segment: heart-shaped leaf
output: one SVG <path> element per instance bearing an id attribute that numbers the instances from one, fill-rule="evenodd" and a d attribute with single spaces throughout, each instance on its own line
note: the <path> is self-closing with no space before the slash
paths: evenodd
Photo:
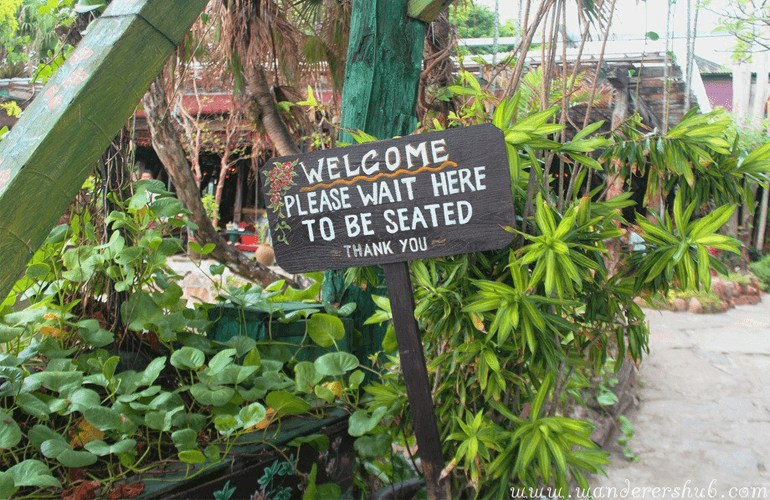
<path id="1" fill-rule="evenodd" d="M 83 415 L 93 426 L 102 431 L 116 429 L 120 429 L 122 422 L 121 417 L 119 413 L 111 408 L 98 406 L 83 410 Z"/>
<path id="2" fill-rule="evenodd" d="M 311 393 L 313 389 L 313 387 L 321 381 L 322 377 L 316 370 L 314 364 L 308 361 L 304 361 L 298 363 L 295 367 L 295 389 L 300 392 Z"/>
<path id="3" fill-rule="evenodd" d="M 28 459 L 6 470 L 13 478 L 14 483 L 16 487 L 26 486 L 47 487 L 61 488 L 61 483 L 51 475 L 51 471 L 43 462 L 32 459 Z"/>
<path id="4" fill-rule="evenodd" d="M 5 412 L 0 410 L 0 449 L 9 449 L 17 445 L 22 440 L 22 432 L 15 420 L 10 415 Z"/>
<path id="5" fill-rule="evenodd" d="M 97 392 L 91 389 L 82 388 L 73 392 L 68 398 L 71 403 L 70 407 L 67 412 L 68 414 L 74 411 L 78 411 L 83 412 L 88 409 L 100 406 L 101 402 L 101 398 Z"/>
<path id="6" fill-rule="evenodd" d="M 236 419 L 233 415 L 227 414 L 217 415 L 214 419 L 214 424 L 216 429 L 222 434 L 226 436 L 231 434 L 239 427 Z"/>
<path id="7" fill-rule="evenodd" d="M 28 437 L 33 446 L 39 449 L 44 442 L 51 439 L 58 439 L 65 441 L 64 437 L 54 431 L 48 427 L 42 424 L 36 424 L 28 431 Z"/>
<path id="8" fill-rule="evenodd" d="M 350 375 L 349 380 L 349 389 L 353 390 L 357 389 L 364 380 L 365 376 L 363 372 L 359 370 L 356 370 Z"/>
<path id="9" fill-rule="evenodd" d="M 242 335 L 238 335 L 228 340 L 226 344 L 230 347 L 235 349 L 238 357 L 240 357 L 247 353 L 256 348 L 256 341 L 248 336 Z"/>
<path id="10" fill-rule="evenodd" d="M 221 351 L 211 358 L 208 364 L 211 370 L 216 373 L 232 363 L 233 358 L 236 354 L 236 349 L 226 349 Z"/>
<path id="11" fill-rule="evenodd" d="M 66 467 L 84 467 L 92 465 L 99 459 L 95 454 L 85 451 L 75 451 L 70 449 L 64 451 L 56 457 L 56 460 Z"/>
<path id="12" fill-rule="evenodd" d="M 46 419 L 51 412 L 48 405 L 32 393 L 22 393 L 16 398 L 16 402 L 23 411 L 29 415 L 41 419 Z"/>
<path id="13" fill-rule="evenodd" d="M 109 445 L 103 441 L 99 440 L 89 442 L 85 444 L 84 448 L 95 455 L 104 456 L 111 454 L 119 454 L 126 453 L 135 448 L 136 444 L 136 441 L 132 439 L 126 439 L 111 445 Z"/>
<path id="14" fill-rule="evenodd" d="M 0 471 L 0 498 L 11 498 L 17 489 L 14 484 L 13 476 L 9 472 Z"/>
<path id="15" fill-rule="evenodd" d="M 323 452 L 329 449 L 330 441 L 329 437 L 325 434 L 312 434 L 305 436 L 300 436 L 291 440 L 287 445 L 294 447 L 298 447 L 304 444 L 308 444 L 314 448 L 319 453 Z"/>
<path id="16" fill-rule="evenodd" d="M 202 464 L 206 462 L 206 457 L 203 453 L 196 449 L 197 450 L 187 450 L 179 452 L 178 456 L 181 461 L 185 463 L 192 464 Z"/>
<path id="17" fill-rule="evenodd" d="M 376 427 L 381 419 L 388 410 L 384 407 L 378 407 L 371 416 L 370 416 L 366 410 L 360 409 L 356 410 L 351 416 L 349 420 L 349 428 L 348 430 L 350 435 L 356 437 L 362 436 Z"/>
<path id="18" fill-rule="evenodd" d="M 170 359 L 170 363 L 176 368 L 190 370 L 195 370 L 203 366 L 205 359 L 205 354 L 199 349 L 191 347 L 185 346 L 173 353 Z"/>
<path id="19" fill-rule="evenodd" d="M 262 404 L 255 402 L 241 409 L 237 418 L 241 421 L 243 428 L 248 428 L 255 425 L 266 417 L 266 410 Z"/>
<path id="20" fill-rule="evenodd" d="M 273 391 L 266 396 L 265 400 L 268 406 L 278 411 L 288 414 L 299 414 L 307 412 L 312 407 L 306 401 L 286 391 Z"/>
<path id="21" fill-rule="evenodd" d="M 165 367 L 167 358 L 165 356 L 157 358 L 150 362 L 148 366 L 144 370 L 141 380 L 141 385 L 152 385 L 157 378 Z"/>
<path id="22" fill-rule="evenodd" d="M 194 398 L 200 403 L 204 405 L 222 406 L 228 402 L 236 392 L 232 387 L 218 386 L 207 387 L 205 384 L 198 383 L 191 386 L 190 391 Z"/>
<path id="23" fill-rule="evenodd" d="M 388 454 L 391 450 L 391 443 L 392 441 L 389 434 L 381 434 L 374 436 L 367 435 L 357 438 L 354 443 L 354 448 L 357 454 L 362 458 L 376 458 Z"/>
<path id="24" fill-rule="evenodd" d="M 172 433 L 172 440 L 179 451 L 193 450 L 197 448 L 197 432 L 192 429 L 187 428 L 178 430 Z"/>
<path id="25" fill-rule="evenodd" d="M 342 376 L 347 372 L 359 366 L 358 358 L 353 354 L 345 352 L 334 352 L 325 354 L 314 361 L 315 370 L 322 375 L 333 376 Z"/>
<path id="26" fill-rule="evenodd" d="M 323 313 L 316 313 L 308 320 L 307 324 L 308 334 L 315 343 L 322 347 L 330 347 L 335 344 L 335 341 L 339 341 L 343 339 L 345 334 L 343 323 L 338 317 Z"/>

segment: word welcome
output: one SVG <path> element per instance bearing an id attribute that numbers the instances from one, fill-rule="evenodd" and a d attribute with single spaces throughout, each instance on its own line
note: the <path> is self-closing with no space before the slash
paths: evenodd
<path id="1" fill-rule="evenodd" d="M 362 175 L 371 176 L 380 172 L 382 166 L 391 173 L 405 166 L 408 170 L 417 166 L 416 160 L 420 160 L 422 167 L 447 161 L 449 157 L 446 151 L 447 146 L 445 138 L 420 142 L 415 145 L 411 142 L 400 146 L 395 145 L 387 148 L 383 153 L 376 148 L 370 149 L 362 156 L 360 160 L 351 162 L 349 153 L 341 157 L 335 156 L 318 159 L 315 167 L 309 167 L 301 160 L 299 164 L 305 175 L 308 185 L 312 186 L 314 184 L 332 180 L 353 178 Z"/>

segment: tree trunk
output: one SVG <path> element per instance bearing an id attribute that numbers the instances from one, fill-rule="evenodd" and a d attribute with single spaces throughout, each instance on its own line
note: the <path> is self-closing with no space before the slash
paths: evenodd
<path id="1" fill-rule="evenodd" d="M 269 87 L 264 69 L 258 66 L 247 68 L 246 83 L 250 96 L 252 111 L 265 128 L 266 132 L 272 141 L 277 152 L 281 156 L 296 154 L 300 152 L 293 138 L 288 131 L 277 110 Z"/>
<path id="2" fill-rule="evenodd" d="M 767 224 L 768 200 L 768 187 L 763 188 L 763 193 L 760 208 L 760 216 L 757 233 L 756 242 L 756 248 L 760 253 L 764 253 L 764 249 L 765 235 Z"/>
<path id="3" fill-rule="evenodd" d="M 761 129 L 763 121 L 765 117 L 765 108 L 770 90 L 770 85 L 768 81 L 769 66 L 768 61 L 769 54 L 766 52 L 753 53 L 754 65 L 753 65 L 757 75 L 754 95 L 754 99 L 751 110 L 751 123 L 753 128 Z"/>
<path id="4" fill-rule="evenodd" d="M 749 109 L 749 100 L 751 88 L 751 71 L 749 63 L 742 63 L 733 69 L 733 77 L 732 110 L 739 125 L 746 125 L 745 121 L 747 117 Z"/>
<path id="5" fill-rule="evenodd" d="M 177 195 L 184 206 L 191 212 L 189 219 L 197 225 L 196 239 L 200 244 L 213 243 L 217 246 L 210 255 L 227 266 L 237 274 L 265 285 L 283 278 L 249 259 L 240 252 L 226 243 L 215 230 L 206 214 L 186 156 L 177 135 L 164 115 L 169 106 L 163 86 L 163 78 L 162 74 L 152 84 L 148 92 L 143 99 L 152 138 L 153 147 L 174 183 Z"/>

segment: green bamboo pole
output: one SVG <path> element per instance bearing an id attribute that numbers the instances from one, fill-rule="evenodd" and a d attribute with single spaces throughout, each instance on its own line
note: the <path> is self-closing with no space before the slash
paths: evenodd
<path id="1" fill-rule="evenodd" d="M 87 35 L 0 144 L 0 299 L 5 297 L 31 257 L 47 236 L 76 195 L 97 160 L 132 114 L 138 102 L 205 6 L 208 0 L 115 0 L 89 30 Z"/>

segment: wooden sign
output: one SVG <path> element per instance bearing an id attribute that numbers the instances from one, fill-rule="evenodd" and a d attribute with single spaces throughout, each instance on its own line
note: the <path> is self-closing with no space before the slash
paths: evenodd
<path id="1" fill-rule="evenodd" d="M 514 217 L 509 168 L 502 131 L 489 124 L 475 126 L 272 159 L 261 169 L 264 195 L 277 263 L 286 271 L 294 273 L 399 262 L 502 248 L 511 242 L 513 235 L 502 228 L 513 225 Z"/>

